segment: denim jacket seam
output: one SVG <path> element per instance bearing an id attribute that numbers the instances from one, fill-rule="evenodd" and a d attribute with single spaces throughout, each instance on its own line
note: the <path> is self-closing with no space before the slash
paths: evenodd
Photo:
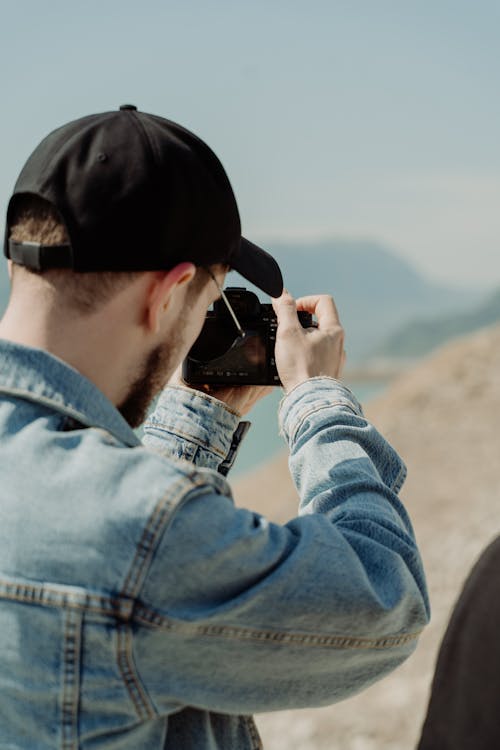
<path id="1" fill-rule="evenodd" d="M 63 663 L 61 710 L 61 744 L 62 750 L 76 750 L 78 746 L 78 709 L 80 689 L 81 652 L 82 630 L 82 613 L 68 608 L 64 612 Z"/>
<path id="2" fill-rule="evenodd" d="M 333 382 L 337 385 L 343 388 L 347 387 L 338 379 L 331 376 L 325 375 L 317 375 L 306 379 L 295 385 L 290 391 L 286 392 L 280 402 L 280 406 L 286 399 L 302 386 L 307 383 L 308 383 L 320 380 L 327 380 Z"/>
<path id="3" fill-rule="evenodd" d="M 354 416 L 360 416 L 353 406 L 348 403 L 347 400 L 338 400 L 338 399 L 326 404 L 324 402 L 320 405 L 306 409 L 297 416 L 295 427 L 290 432 L 290 437 L 289 442 L 294 443 L 297 435 L 305 420 L 309 418 L 312 415 L 320 411 L 334 407 L 343 407 L 347 408 L 352 412 Z"/>
<path id="4" fill-rule="evenodd" d="M 355 408 L 358 415 L 363 416 L 362 406 L 358 401 L 355 396 L 345 384 L 340 380 L 329 376 L 321 375 L 312 377 L 298 384 L 291 390 L 283 395 L 279 403 L 278 411 L 279 413 L 284 409 L 288 410 L 293 409 L 293 398 L 290 407 L 286 403 L 290 396 L 307 384 L 314 383 L 317 381 L 329 381 L 326 387 L 331 388 L 332 382 L 337 388 L 337 395 L 340 390 L 340 397 L 347 401 Z M 325 387 L 322 388 L 314 388 L 309 390 L 305 390 L 303 395 L 298 396 L 299 402 L 304 397 L 309 396 L 313 394 L 325 397 Z"/>
<path id="5" fill-rule="evenodd" d="M 173 632 L 186 632 L 201 635 L 235 638 L 241 640 L 251 640 L 289 643 L 296 645 L 342 648 L 378 648 L 399 646 L 416 639 L 420 633 L 421 629 L 413 633 L 388 635 L 373 639 L 355 636 L 299 633 L 220 625 L 200 625 L 188 622 L 174 621 L 163 616 L 155 610 L 127 597 L 122 600 L 127 606 L 128 614 L 121 605 L 121 597 L 100 597 L 103 605 L 99 607 L 81 602 L 61 601 L 53 601 L 30 595 L 0 593 L 0 599 L 5 598 L 41 606 L 48 606 L 78 610 L 109 616 L 115 620 L 126 622 L 133 620 L 143 625 Z M 41 587 L 29 586 L 34 590 Z M 27 588 L 23 583 L 22 589 Z M 105 601 L 109 606 L 104 606 Z"/>
<path id="6" fill-rule="evenodd" d="M 171 455 L 167 448 L 156 445 L 149 445 L 143 445 L 144 449 L 158 456 L 163 460 L 167 459 L 169 463 L 177 466 L 180 471 L 187 475 L 191 475 L 194 471 L 196 472 L 200 470 L 213 473 L 213 475 L 219 479 L 223 478 L 214 467 L 196 464 L 196 460 L 199 450 L 203 450 L 200 446 L 196 447 L 192 456 L 185 454 L 181 456 Z M 208 485 L 218 493 L 220 490 L 213 485 Z M 196 483 L 191 489 L 201 486 L 201 483 Z"/>
<path id="7" fill-rule="evenodd" d="M 242 718 L 244 721 L 251 740 L 253 744 L 251 750 L 263 750 L 263 744 L 257 727 L 253 716 L 249 715 L 243 715 Z"/>
<path id="8" fill-rule="evenodd" d="M 146 576 L 153 555 L 160 538 L 170 521 L 178 506 L 186 496 L 198 483 L 190 477 L 182 476 L 173 486 L 169 487 L 156 504 L 145 525 L 140 539 L 137 545 L 135 554 L 121 590 L 121 595 L 132 599 L 136 598 Z"/>
<path id="9" fill-rule="evenodd" d="M 213 396 L 202 391 L 192 389 L 182 385 L 173 385 L 168 388 L 184 391 L 192 397 L 195 396 L 207 401 L 212 407 L 221 409 L 238 418 L 241 419 L 241 414 L 222 401 Z M 161 402 L 159 406 L 162 406 Z"/>
<path id="10" fill-rule="evenodd" d="M 146 689 L 139 676 L 132 651 L 132 635 L 129 623 L 119 623 L 117 627 L 116 654 L 117 664 L 125 687 L 139 719 L 142 721 L 157 717 L 158 713 L 147 693 Z"/>
<path id="11" fill-rule="evenodd" d="M 133 603 L 128 597 L 99 595 L 88 593 L 78 599 L 74 598 L 61 588 L 34 581 L 30 582 L 24 581 L 8 581 L 0 578 L 0 600 L 5 599 L 38 606 L 45 606 L 58 608 L 64 611 L 69 610 L 108 616 L 116 620 L 129 621 L 133 607 Z"/>
<path id="12" fill-rule="evenodd" d="M 225 458 L 227 453 L 224 452 L 215 447 L 210 443 L 183 431 L 175 426 L 169 425 L 155 418 L 154 420 L 149 420 L 148 425 L 148 429 L 161 429 L 176 438 L 179 437 L 198 446 L 199 447 L 210 452 L 219 457 Z"/>
<path id="13" fill-rule="evenodd" d="M 134 611 L 133 619 L 144 625 L 171 632 L 185 632 L 191 635 L 197 635 L 211 637 L 225 637 L 242 641 L 251 641 L 288 644 L 295 646 L 305 646 L 340 649 L 364 650 L 369 649 L 386 649 L 399 647 L 418 638 L 423 629 L 408 633 L 390 634 L 373 638 L 349 635 L 329 635 L 318 633 L 304 633 L 225 625 L 204 625 L 183 621 L 169 619 L 150 608 L 138 603 Z"/>
<path id="14" fill-rule="evenodd" d="M 56 400 L 42 394 L 33 393 L 24 389 L 7 386 L 0 386 L 0 392 L 16 398 L 20 398 L 42 406 L 56 412 L 72 417 L 86 426 L 88 426 L 88 420 L 85 419 L 85 415 L 80 411 L 72 407 L 70 404 Z"/>
<path id="15" fill-rule="evenodd" d="M 156 548 L 175 514 L 181 507 L 193 490 L 204 487 L 213 492 L 221 492 L 214 484 L 209 483 L 207 474 L 197 476 L 195 470 L 190 475 L 182 477 L 170 487 L 166 491 L 156 504 L 145 525 L 139 542 L 136 548 L 136 552 L 120 592 L 120 596 L 126 599 L 136 599 L 146 578 L 149 567 Z"/>
<path id="16" fill-rule="evenodd" d="M 407 475 L 407 470 L 405 466 L 401 466 L 397 475 L 392 483 L 391 482 L 390 489 L 396 494 L 398 494 L 400 489 L 403 485 Z"/>
<path id="17" fill-rule="evenodd" d="M 49 397 L 42 394 L 37 394 L 23 389 L 0 385 L 0 393 L 4 393 L 15 398 L 19 398 L 41 406 L 48 409 L 52 412 L 73 419 L 85 428 L 96 429 L 101 431 L 112 437 L 119 445 L 125 445 L 129 447 L 135 447 L 140 446 L 140 442 L 136 436 L 134 442 L 126 440 L 121 436 L 119 436 L 106 426 L 88 418 L 84 412 L 80 411 L 69 404 Z"/>

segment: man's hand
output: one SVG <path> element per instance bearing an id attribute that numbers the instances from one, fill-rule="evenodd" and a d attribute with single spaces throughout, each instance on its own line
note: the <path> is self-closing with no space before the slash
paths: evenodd
<path id="1" fill-rule="evenodd" d="M 296 300 L 285 290 L 281 296 L 272 301 L 278 320 L 278 324 L 275 354 L 277 369 L 285 391 L 288 392 L 309 378 L 322 375 L 337 378 L 341 377 L 345 361 L 344 334 L 333 299 L 326 295 L 307 296 Z M 305 310 L 316 316 L 319 327 L 304 329 L 298 319 L 297 310 Z"/>

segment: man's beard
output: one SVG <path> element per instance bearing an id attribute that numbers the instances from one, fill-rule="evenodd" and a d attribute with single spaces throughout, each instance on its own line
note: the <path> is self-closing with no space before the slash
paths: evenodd
<path id="1" fill-rule="evenodd" d="M 188 353 L 184 349 L 186 332 L 188 328 L 188 319 L 184 316 L 180 316 L 174 333 L 169 341 L 155 348 L 141 365 L 125 399 L 117 408 L 132 428 L 137 428 L 144 422 L 149 407 L 154 398 L 165 386 L 182 358 L 183 352 Z M 191 283 L 191 289 L 186 299 L 186 306 L 188 310 L 190 303 L 200 292 L 207 282 L 205 272 L 201 273 L 199 268 L 197 275 Z"/>
<path id="2" fill-rule="evenodd" d="M 139 369 L 139 373 L 134 380 L 125 399 L 117 408 L 132 428 L 137 428 L 144 422 L 149 407 L 154 398 L 165 386 L 178 363 L 179 339 L 177 336 L 175 341 L 159 346 L 152 351 Z"/>

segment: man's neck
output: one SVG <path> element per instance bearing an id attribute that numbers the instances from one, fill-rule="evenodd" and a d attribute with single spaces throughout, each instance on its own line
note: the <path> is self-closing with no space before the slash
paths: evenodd
<path id="1" fill-rule="evenodd" d="M 36 299 L 30 299 L 29 304 L 19 297 L 10 302 L 6 312 L 0 323 L 0 337 L 26 346 L 42 349 L 56 356 L 70 365 L 91 381 L 116 405 L 120 404 L 127 394 L 129 385 L 135 374 L 135 369 L 140 358 L 134 350 L 133 327 L 129 332 L 119 315 L 119 311 L 107 308 L 101 312 L 86 316 L 69 313 L 65 315 L 41 304 L 37 306 Z"/>

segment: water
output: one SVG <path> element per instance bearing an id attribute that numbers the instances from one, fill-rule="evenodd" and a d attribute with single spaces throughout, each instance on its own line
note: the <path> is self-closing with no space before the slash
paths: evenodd
<path id="1" fill-rule="evenodd" d="M 231 473 L 231 478 L 243 473 L 267 461 L 280 452 L 286 449 L 286 444 L 283 437 L 279 436 L 277 414 L 278 406 L 284 392 L 278 387 L 274 392 L 258 403 L 247 418 L 253 423 L 243 442 Z M 362 404 L 382 392 L 387 387 L 387 383 L 378 381 L 374 382 L 358 383 L 351 389 Z"/>

